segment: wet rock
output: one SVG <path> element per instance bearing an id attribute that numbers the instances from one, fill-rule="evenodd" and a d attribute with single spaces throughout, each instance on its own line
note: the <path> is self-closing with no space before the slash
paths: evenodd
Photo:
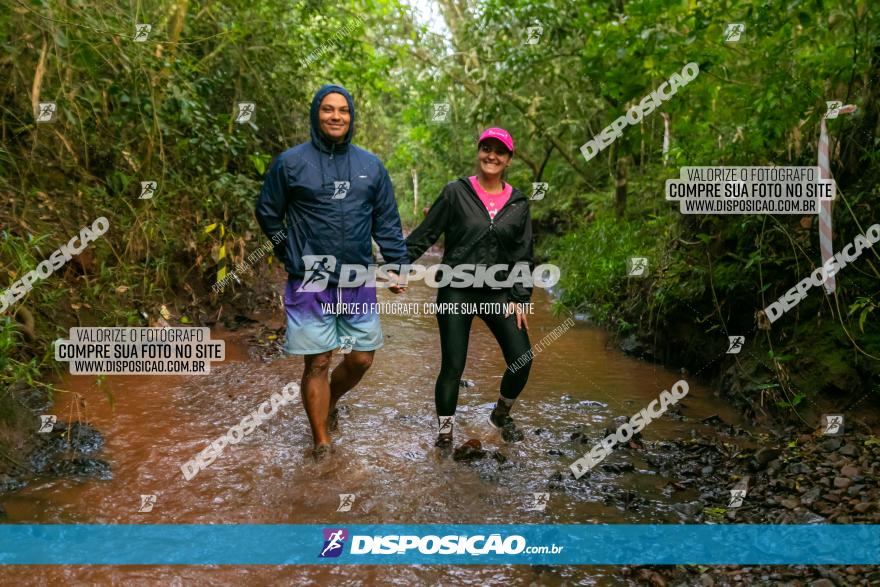
<path id="1" fill-rule="evenodd" d="M 852 479 L 845 477 L 836 477 L 833 483 L 834 487 L 843 489 L 848 487 L 853 483 Z"/>
<path id="2" fill-rule="evenodd" d="M 714 471 L 714 467 L 710 466 L 705 466 L 700 472 L 704 475 L 709 475 L 713 473 Z"/>
<path id="3" fill-rule="evenodd" d="M 617 473 L 629 472 L 634 471 L 634 464 L 626 462 L 624 463 L 615 463 L 603 464 L 602 467 L 603 470 L 608 472 Z"/>
<path id="4" fill-rule="evenodd" d="M 842 445 L 842 441 L 838 438 L 830 438 L 820 443 L 820 449 L 824 452 L 832 452 L 840 449 Z"/>
<path id="5" fill-rule="evenodd" d="M 762 470 L 772 461 L 776 459 L 782 454 L 780 450 L 763 447 L 755 454 L 754 458 L 755 470 Z"/>
<path id="6" fill-rule="evenodd" d="M 714 579 L 707 574 L 700 575 L 699 584 L 703 587 L 714 587 L 715 583 Z"/>
<path id="7" fill-rule="evenodd" d="M 853 457 L 858 456 L 858 448 L 853 444 L 848 444 L 840 448 L 837 452 L 841 455 Z"/>
<path id="8" fill-rule="evenodd" d="M 487 455 L 486 451 L 482 450 L 481 442 L 477 439 L 470 439 L 462 445 L 455 449 L 453 455 L 453 460 L 458 461 L 470 461 L 482 459 Z"/>
<path id="9" fill-rule="evenodd" d="M 809 474 L 813 471 L 809 466 L 801 462 L 795 462 L 789 464 L 786 469 L 787 473 L 792 475 L 805 474 Z"/>
<path id="10" fill-rule="evenodd" d="M 547 452 L 548 455 L 555 456 L 564 456 L 564 454 L 561 450 L 557 449 L 549 449 Z"/>
<path id="11" fill-rule="evenodd" d="M 540 428 L 534 430 L 534 434 L 539 435 L 546 434 L 547 432 L 547 430 Z"/>
<path id="12" fill-rule="evenodd" d="M 792 510 L 799 506 L 800 504 L 799 500 L 791 498 L 786 498 L 788 499 L 784 499 L 780 502 L 782 506 L 786 507 L 788 509 Z"/>
<path id="13" fill-rule="evenodd" d="M 96 479 L 107 480 L 112 479 L 112 474 L 109 462 L 96 459 L 88 458 L 72 458 L 54 462 L 48 471 L 53 475 L 81 479 Z"/>
<path id="14" fill-rule="evenodd" d="M 0 474 L 0 494 L 15 491 L 25 486 L 27 484 L 22 480 L 6 474 Z"/>
<path id="15" fill-rule="evenodd" d="M 508 463 L 508 458 L 501 453 L 497 451 L 493 451 L 490 455 L 492 459 L 496 461 L 500 464 Z"/>
<path id="16" fill-rule="evenodd" d="M 857 467 L 851 466 L 843 466 L 840 471 L 840 475 L 844 477 L 848 477 L 854 479 L 859 476 L 861 470 Z"/>
<path id="17" fill-rule="evenodd" d="M 866 512 L 870 510 L 873 504 L 869 502 L 860 502 L 853 507 L 854 511 L 861 514 Z"/>
<path id="18" fill-rule="evenodd" d="M 822 492 L 822 487 L 814 486 L 806 491 L 801 497 L 800 500 L 801 503 L 808 506 L 812 505 L 820 496 Z"/>

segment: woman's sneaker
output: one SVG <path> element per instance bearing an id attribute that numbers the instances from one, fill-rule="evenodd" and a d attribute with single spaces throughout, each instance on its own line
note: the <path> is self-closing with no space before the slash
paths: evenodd
<path id="1" fill-rule="evenodd" d="M 453 443 L 453 434 L 449 433 L 450 434 L 439 434 L 435 443 L 435 446 L 442 449 L 447 449 L 452 447 Z"/>
<path id="2" fill-rule="evenodd" d="M 515 424 L 509 413 L 509 407 L 499 402 L 493 410 L 489 417 L 489 421 L 493 426 L 501 431 L 502 439 L 506 442 L 518 442 L 524 439 L 524 435 Z"/>

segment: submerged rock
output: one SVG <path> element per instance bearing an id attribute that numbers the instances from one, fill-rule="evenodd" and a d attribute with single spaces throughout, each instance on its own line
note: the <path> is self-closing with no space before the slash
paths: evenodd
<path id="1" fill-rule="evenodd" d="M 112 474 L 109 462 L 101 460 L 89 458 L 72 458 L 54 462 L 48 471 L 54 475 L 74 478 L 79 479 L 96 479 L 107 480 L 112 479 Z"/>
<path id="2" fill-rule="evenodd" d="M 453 455 L 453 460 L 458 461 L 471 461 L 485 458 L 487 454 L 482 448 L 481 442 L 477 439 L 470 439 L 462 445 L 455 449 Z"/>

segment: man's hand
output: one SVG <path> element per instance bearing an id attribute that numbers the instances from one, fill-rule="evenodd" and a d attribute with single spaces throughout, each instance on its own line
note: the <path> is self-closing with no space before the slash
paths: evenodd
<path id="1" fill-rule="evenodd" d="M 525 328 L 526 332 L 528 329 L 527 317 L 522 304 L 511 301 L 507 303 L 504 316 L 505 318 L 510 315 L 516 313 L 517 328 L 521 329 Z"/>
<path id="2" fill-rule="evenodd" d="M 395 294 L 406 293 L 406 285 L 400 285 L 400 278 L 397 273 L 392 271 L 388 271 L 389 278 L 389 284 L 388 289 Z"/>

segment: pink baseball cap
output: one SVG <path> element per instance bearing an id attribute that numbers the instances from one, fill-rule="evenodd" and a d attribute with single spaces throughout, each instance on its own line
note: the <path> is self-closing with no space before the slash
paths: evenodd
<path id="1" fill-rule="evenodd" d="M 493 127 L 485 130 L 479 137 L 478 144 L 485 140 L 485 139 L 494 138 L 502 142 L 510 152 L 514 152 L 514 143 L 511 135 L 505 130 L 501 128 Z"/>

